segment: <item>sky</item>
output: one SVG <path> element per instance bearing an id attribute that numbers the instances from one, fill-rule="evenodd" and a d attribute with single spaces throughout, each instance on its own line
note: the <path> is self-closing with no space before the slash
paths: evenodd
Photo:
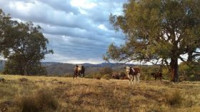
<path id="1" fill-rule="evenodd" d="M 13 19 L 20 21 L 32 21 L 36 25 L 42 26 L 42 32 L 49 41 L 48 48 L 54 50 L 54 54 L 48 54 L 43 61 L 48 62 L 74 63 L 91 63 L 95 64 L 105 62 L 102 58 L 104 53 L 106 53 L 108 46 L 112 43 L 119 45 L 124 42 L 124 36 L 122 32 L 116 32 L 113 27 L 109 20 L 109 16 L 111 13 L 115 15 L 119 15 L 123 14 L 123 4 L 127 2 L 127 0 L 0 0 L 0 7 L 5 13 L 10 14 Z"/>

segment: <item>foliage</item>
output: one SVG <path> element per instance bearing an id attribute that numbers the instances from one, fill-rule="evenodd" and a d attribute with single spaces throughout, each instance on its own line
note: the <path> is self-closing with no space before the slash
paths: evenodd
<path id="1" fill-rule="evenodd" d="M 107 74 L 104 74 L 101 78 L 108 80 L 112 78 L 111 75 Z"/>
<path id="2" fill-rule="evenodd" d="M 107 67 L 102 67 L 99 72 L 100 72 L 101 75 L 106 75 L 104 74 L 112 75 L 113 70 L 111 69 L 113 68 Z"/>
<path id="3" fill-rule="evenodd" d="M 40 60 L 44 58 L 45 54 L 52 53 L 53 53 L 53 51 L 47 49 L 48 40 L 43 35 L 40 30 L 41 30 L 40 26 L 35 26 L 30 22 L 24 23 L 20 23 L 16 21 L 11 20 L 9 16 L 5 15 L 0 9 L 0 28 L 1 32 L 0 37 L 0 43 L 1 45 L 0 52 L 2 52 L 3 56 L 8 59 L 5 66 L 4 73 L 7 74 L 16 74 L 29 75 L 42 74 L 46 74 L 46 72 L 45 68 L 41 66 Z"/>
<path id="4" fill-rule="evenodd" d="M 103 75 L 102 75 L 97 71 L 93 72 L 89 72 L 85 77 L 85 78 L 96 79 L 101 79 Z"/>
<path id="5" fill-rule="evenodd" d="M 200 15 L 199 13 L 200 9 L 199 5 L 200 1 L 196 0 L 129 0 L 129 2 L 124 4 L 124 15 L 111 15 L 110 20 L 116 30 L 121 29 L 126 35 L 126 41 L 124 45 L 118 46 L 112 44 L 110 45 L 106 54 L 103 58 L 107 60 L 110 59 L 121 61 L 131 61 L 135 60 L 140 61 L 148 61 L 155 62 L 156 60 L 161 63 L 164 63 L 169 69 L 171 73 L 171 80 L 177 82 L 179 77 L 178 74 L 178 59 L 181 59 L 183 61 L 195 61 L 200 54 L 197 50 L 200 46 Z M 184 60 L 182 56 L 184 54 L 188 54 L 187 60 Z"/>
<path id="6" fill-rule="evenodd" d="M 2 55 L 6 56 L 10 53 L 9 48 L 13 47 L 15 41 L 13 33 L 10 32 L 14 32 L 17 27 L 17 22 L 10 19 L 12 18 L 8 15 L 6 15 L 0 8 L 0 54 L 4 54 Z"/>
<path id="7" fill-rule="evenodd" d="M 190 64 L 182 62 L 182 64 L 181 62 L 179 69 L 180 67 L 179 71 L 181 79 L 181 80 L 185 80 L 194 81 L 200 80 L 200 67 L 199 69 L 200 63 L 196 62 L 190 63 Z"/>

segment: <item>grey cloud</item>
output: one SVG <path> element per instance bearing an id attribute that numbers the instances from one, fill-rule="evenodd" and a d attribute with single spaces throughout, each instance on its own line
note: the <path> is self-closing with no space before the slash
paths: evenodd
<path id="1" fill-rule="evenodd" d="M 49 48 L 52 48 L 55 52 L 55 54 L 58 54 L 67 57 L 72 60 L 73 58 L 81 60 L 88 59 L 100 59 L 102 58 L 102 54 L 106 51 L 107 46 L 102 44 L 100 45 L 98 45 L 94 42 L 88 42 L 76 41 L 79 39 L 75 39 L 74 41 L 73 37 L 64 37 L 53 35 L 47 35 L 49 34 L 45 35 L 49 40 L 50 41 Z"/>
<path id="2" fill-rule="evenodd" d="M 109 18 L 110 13 L 120 13 L 122 5 L 127 0 L 90 0 L 96 4 L 98 4 L 94 8 L 90 9 L 83 9 L 87 14 L 81 14 L 79 8 L 71 6 L 70 0 L 58 0 L 60 1 L 52 0 L 0 0 L 0 5 L 6 13 L 10 13 L 12 17 L 17 18 L 21 20 L 27 21 L 31 21 L 41 26 L 43 29 L 42 31 L 49 40 L 48 48 L 54 50 L 55 54 L 53 55 L 48 55 L 46 59 L 50 61 L 75 60 L 83 60 L 81 61 L 88 60 L 98 60 L 98 62 L 102 61 L 102 55 L 106 52 L 108 45 L 112 42 L 119 44 L 123 42 L 124 35 L 120 32 L 115 32 L 112 26 L 109 22 Z M 25 5 L 22 9 L 27 5 L 30 9 L 25 10 L 21 10 L 16 7 L 11 7 L 12 3 L 19 1 Z M 97 26 L 102 25 L 107 29 L 101 29 Z"/>
<path id="3" fill-rule="evenodd" d="M 121 37 L 124 35 L 119 32 L 117 34 L 116 32 L 112 30 L 104 31 L 100 31 L 100 29 L 97 30 L 99 31 L 92 31 L 84 29 L 76 28 L 63 27 L 57 26 L 51 26 L 44 24 L 40 24 L 40 25 L 43 29 L 44 31 L 42 32 L 55 35 L 60 35 L 69 36 L 77 38 L 83 38 L 83 40 L 86 39 L 84 40 L 100 41 L 105 44 L 105 41 L 107 44 L 107 42 L 111 43 L 110 42 L 109 38 L 118 37 L 119 39 L 123 39 L 119 37 Z M 76 33 L 77 32 L 79 33 Z"/>
<path id="4" fill-rule="evenodd" d="M 79 13 L 78 9 L 70 5 L 70 0 L 59 0 L 59 2 L 56 0 L 37 0 L 39 1 L 45 3 L 43 4 L 48 4 L 48 5 L 56 10 L 60 10 L 66 12 L 67 13 L 71 12 L 75 14 L 78 14 Z"/>

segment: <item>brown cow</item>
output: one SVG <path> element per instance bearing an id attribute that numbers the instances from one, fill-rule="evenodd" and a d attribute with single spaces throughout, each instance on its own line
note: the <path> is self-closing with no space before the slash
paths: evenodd
<path id="1" fill-rule="evenodd" d="M 127 66 L 126 67 L 126 74 L 130 81 L 130 83 L 134 84 L 133 83 L 133 79 L 135 84 L 135 82 L 139 83 L 140 81 L 140 77 L 141 73 L 140 75 L 140 69 L 139 68 L 135 68 Z"/>
<path id="2" fill-rule="evenodd" d="M 73 78 L 77 78 L 77 77 L 82 75 L 83 78 L 85 74 L 85 67 L 82 65 L 76 65 L 74 69 L 74 73 Z"/>
<path id="3" fill-rule="evenodd" d="M 155 81 L 158 77 L 159 78 L 161 82 L 162 78 L 162 73 L 160 72 L 154 72 L 156 73 L 151 73 L 151 74 L 155 79 Z"/>
<path id="4" fill-rule="evenodd" d="M 85 73 L 85 67 L 82 65 L 78 65 L 78 76 L 84 77 Z"/>

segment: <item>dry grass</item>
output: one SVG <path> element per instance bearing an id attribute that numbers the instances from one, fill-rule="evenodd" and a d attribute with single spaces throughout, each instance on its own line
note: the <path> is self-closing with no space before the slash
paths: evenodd
<path id="1" fill-rule="evenodd" d="M 24 108 L 33 109 L 28 111 L 34 111 L 51 112 L 69 112 L 73 111 L 78 112 L 142 112 L 198 112 L 200 111 L 200 82 L 183 82 L 176 84 L 166 81 L 162 82 L 158 81 L 143 81 L 139 84 L 133 85 L 129 85 L 128 80 L 105 80 L 89 79 L 81 78 L 75 79 L 63 77 L 54 77 L 32 76 L 0 75 L 1 78 L 2 76 L 5 80 L 5 82 L 0 82 L 0 111 L 15 112 L 21 112 Z"/>

